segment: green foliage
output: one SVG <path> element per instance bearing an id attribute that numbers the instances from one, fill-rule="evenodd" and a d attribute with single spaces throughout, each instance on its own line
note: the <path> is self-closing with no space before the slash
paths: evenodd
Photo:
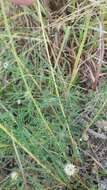
<path id="1" fill-rule="evenodd" d="M 78 69 L 87 55 L 91 56 L 97 49 L 99 45 L 98 43 L 99 33 L 92 30 L 93 26 L 97 23 L 95 30 L 98 29 L 97 17 L 102 15 L 95 16 L 99 9 L 104 10 L 107 3 L 99 4 L 95 6 L 94 3 L 83 1 L 80 4 L 80 14 L 76 1 L 66 1 L 64 14 L 60 11 L 55 13 L 58 18 L 62 13 L 62 19 L 58 21 L 53 12 L 49 13 L 50 9 L 46 11 L 44 6 L 37 0 L 37 4 L 32 7 L 15 7 L 1 0 L 0 15 L 0 104 L 0 185 L 2 190 L 22 190 L 33 189 L 43 190 L 47 189 L 56 190 L 65 190 L 74 189 L 72 190 L 98 189 L 98 184 L 94 181 L 93 177 L 90 173 L 90 168 L 85 156 L 81 150 L 85 148 L 86 151 L 90 146 L 87 142 L 81 141 L 84 130 L 93 126 L 97 120 L 102 118 L 107 120 L 104 112 L 106 113 L 107 94 L 106 79 L 102 79 L 99 86 L 99 91 L 94 92 L 90 89 L 88 93 L 84 93 L 88 87 L 82 84 L 81 71 L 79 74 Z M 64 165 L 69 162 L 73 163 L 79 170 L 78 174 L 69 178 L 64 172 Z M 12 181 L 11 174 L 14 171 L 18 172 L 18 176 L 16 180 Z M 102 71 L 107 69 L 104 64 Z M 10 12 L 7 11 L 10 6 Z"/>

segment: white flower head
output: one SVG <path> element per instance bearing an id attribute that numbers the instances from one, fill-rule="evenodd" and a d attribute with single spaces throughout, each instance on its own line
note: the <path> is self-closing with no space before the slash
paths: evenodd
<path id="1" fill-rule="evenodd" d="M 17 180 L 18 176 L 18 172 L 14 171 L 10 174 L 12 180 L 14 181 Z"/>
<path id="2" fill-rule="evenodd" d="M 21 104 L 21 100 L 19 98 L 17 101 L 18 106 L 19 105 Z"/>
<path id="3" fill-rule="evenodd" d="M 67 163 L 64 167 L 64 171 L 65 173 L 68 177 L 75 176 L 75 174 L 76 174 L 78 170 L 76 166 L 75 165 L 71 163 Z"/>
<path id="4" fill-rule="evenodd" d="M 8 62 L 4 62 L 3 66 L 5 70 L 6 69 L 7 69 L 9 65 L 9 63 Z"/>
<path id="5" fill-rule="evenodd" d="M 83 141 L 81 137 L 80 140 L 81 143 Z"/>

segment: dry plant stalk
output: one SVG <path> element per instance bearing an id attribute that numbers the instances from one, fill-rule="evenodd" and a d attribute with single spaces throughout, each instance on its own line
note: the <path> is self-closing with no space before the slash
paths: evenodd
<path id="1" fill-rule="evenodd" d="M 103 27 L 104 29 L 103 24 L 102 18 L 101 20 L 99 20 L 100 35 L 99 40 L 99 60 L 96 68 L 95 79 L 92 85 L 92 89 L 95 91 L 96 91 L 99 78 L 101 75 L 101 69 L 103 61 L 104 55 L 104 34 L 103 30 L 104 32 Z"/>

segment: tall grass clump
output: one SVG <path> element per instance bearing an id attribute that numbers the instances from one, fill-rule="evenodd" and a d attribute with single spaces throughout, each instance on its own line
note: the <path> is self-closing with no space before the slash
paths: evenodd
<path id="1" fill-rule="evenodd" d="M 106 1 L 85 0 L 77 1 L 66 0 L 60 1 L 42 0 L 44 1 L 37 0 L 30 6 L 18 6 L 13 4 L 7 0 L 0 0 L 0 190 L 28 190 L 32 189 L 45 190 L 100 190 L 107 175 L 107 170 L 102 163 L 102 158 L 106 159 L 106 149 L 105 151 L 106 140 L 102 139 L 102 132 L 104 132 L 103 137 L 106 136 L 106 131 L 98 129 L 100 121 L 103 126 L 107 121 L 107 100 L 106 73 L 107 69 L 106 44 L 107 12 L 106 14 L 107 5 Z M 104 150 L 101 154 L 101 149 Z"/>

